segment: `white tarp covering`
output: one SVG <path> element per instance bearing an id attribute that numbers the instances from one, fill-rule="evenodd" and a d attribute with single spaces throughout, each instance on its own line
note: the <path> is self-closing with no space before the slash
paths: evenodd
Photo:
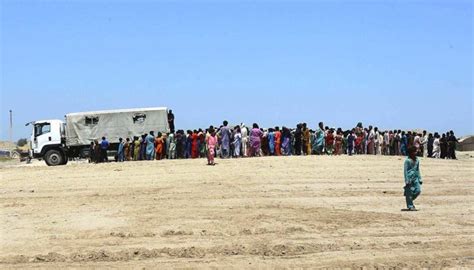
<path id="1" fill-rule="evenodd" d="M 459 143 L 457 145 L 457 150 L 460 151 L 474 151 L 474 135 L 469 135 L 471 136 L 462 137 L 464 138 L 459 139 Z"/>
<path id="2" fill-rule="evenodd" d="M 71 146 L 78 145 L 86 145 L 95 140 L 100 140 L 104 135 L 110 143 L 117 143 L 119 138 L 130 138 L 154 131 L 155 135 L 159 132 L 169 132 L 169 127 L 167 119 L 167 108 L 161 107 L 159 108 L 147 108 L 135 109 L 115 110 L 88 112 L 66 114 L 66 136 L 67 144 Z"/>

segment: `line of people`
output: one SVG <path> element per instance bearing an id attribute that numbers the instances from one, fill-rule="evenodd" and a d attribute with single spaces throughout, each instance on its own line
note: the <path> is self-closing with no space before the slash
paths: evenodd
<path id="1" fill-rule="evenodd" d="M 158 132 L 156 136 L 153 131 L 133 138 L 119 139 L 116 160 L 120 161 L 202 158 L 207 157 L 210 165 L 214 164 L 214 157 L 229 158 L 265 156 L 314 155 L 358 155 L 362 154 L 373 155 L 399 155 L 408 156 L 408 147 L 413 146 L 417 149 L 417 155 L 426 157 L 456 159 L 455 153 L 457 140 L 452 130 L 444 134 L 421 132 L 395 130 L 381 131 L 376 127 L 371 126 L 364 128 L 362 123 L 358 123 L 353 129 L 344 131 L 340 128 L 330 128 L 321 122 L 316 130 L 309 129 L 306 123 L 297 124 L 296 128 L 279 127 L 263 129 L 256 124 L 249 128 L 243 124 L 231 127 L 226 120 L 220 127 L 216 128 L 212 126 L 205 130 L 201 129 L 184 131 L 180 130 L 170 133 L 164 133 Z M 91 143 L 91 159 L 104 162 L 104 148 L 108 148 L 108 143 L 104 137 L 101 142 Z"/>

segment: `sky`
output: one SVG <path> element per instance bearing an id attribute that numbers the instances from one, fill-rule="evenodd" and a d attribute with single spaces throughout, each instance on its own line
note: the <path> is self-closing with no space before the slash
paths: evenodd
<path id="1" fill-rule="evenodd" d="M 1 118 L 0 140 L 8 140 L 9 110 L 13 110 L 13 139 L 30 136 L 31 130 L 23 124 L 34 120 L 63 119 L 66 113 L 98 110 L 165 106 L 174 110 L 177 128 L 186 129 L 205 127 L 227 120 L 231 123 L 258 123 L 265 128 L 280 125 L 293 126 L 302 121 L 314 129 L 321 120 L 330 127 L 353 128 L 358 121 L 385 129 L 424 129 L 443 132 L 453 129 L 458 136 L 473 134 L 473 5 L 471 1 L 180 1 L 15 1 L 1 0 L 0 62 Z"/>

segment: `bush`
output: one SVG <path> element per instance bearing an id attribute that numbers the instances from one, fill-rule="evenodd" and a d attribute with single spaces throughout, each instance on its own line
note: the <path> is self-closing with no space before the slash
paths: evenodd
<path id="1" fill-rule="evenodd" d="M 18 140 L 17 145 L 19 147 L 21 147 L 27 145 L 28 142 L 26 138 L 22 138 Z"/>

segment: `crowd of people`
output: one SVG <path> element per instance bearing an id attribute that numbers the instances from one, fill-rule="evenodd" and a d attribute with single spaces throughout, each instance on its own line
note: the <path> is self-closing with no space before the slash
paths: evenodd
<path id="1" fill-rule="evenodd" d="M 277 127 L 265 129 L 260 128 L 258 124 L 253 124 L 250 128 L 242 124 L 230 127 L 226 120 L 219 128 L 211 126 L 206 129 L 186 130 L 174 130 L 174 122 L 169 133 L 152 132 L 131 138 L 120 139 L 115 160 L 120 162 L 127 161 L 172 159 L 207 158 L 208 164 L 213 165 L 215 157 L 226 158 L 265 156 L 314 155 L 359 155 L 363 154 L 372 155 L 400 155 L 407 156 L 409 147 L 413 146 L 416 150 L 416 156 L 423 157 L 450 159 L 456 159 L 456 147 L 457 139 L 452 130 L 443 134 L 423 132 L 394 130 L 381 131 L 376 127 L 363 127 L 362 123 L 358 123 L 352 130 L 343 130 L 339 128 L 330 128 L 321 122 L 316 130 L 310 129 L 306 123 L 302 123 L 291 129 L 287 127 Z M 91 142 L 90 157 L 91 162 L 102 162 L 107 161 L 107 151 L 110 145 L 104 136 L 101 141 Z"/>

